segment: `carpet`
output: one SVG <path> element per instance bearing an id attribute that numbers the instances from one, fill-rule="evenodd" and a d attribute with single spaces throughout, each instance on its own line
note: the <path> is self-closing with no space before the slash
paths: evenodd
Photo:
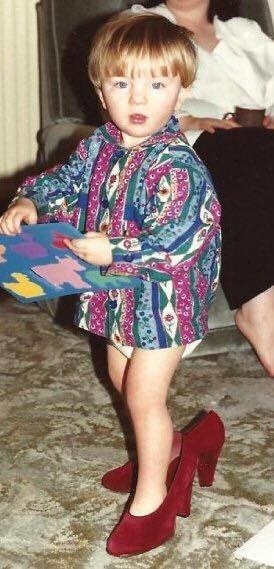
<path id="1" fill-rule="evenodd" d="M 89 341 L 87 334 L 58 325 L 36 305 L 22 305 L 6 294 L 0 293 L 0 420 L 1 485 L 0 490 L 0 569 L 122 569 L 126 568 L 137 569 L 253 569 L 266 567 L 250 560 L 234 558 L 234 551 L 273 519 L 274 381 L 266 377 L 252 349 L 184 360 L 177 372 L 169 393 L 169 406 L 175 425 L 179 427 L 187 423 L 202 408 L 212 408 L 220 414 L 226 426 L 227 440 L 218 466 L 213 488 L 201 489 L 195 481 L 191 516 L 187 519 L 177 518 L 176 536 L 164 546 L 141 556 L 120 559 L 109 556 L 105 551 L 106 538 L 120 516 L 125 500 L 124 496 L 109 492 L 100 485 L 100 478 L 106 470 L 127 460 L 127 450 L 133 452 L 132 441 L 125 436 L 126 418 L 122 411 L 119 399 L 109 387 L 104 358 L 104 345 L 98 340 Z"/>

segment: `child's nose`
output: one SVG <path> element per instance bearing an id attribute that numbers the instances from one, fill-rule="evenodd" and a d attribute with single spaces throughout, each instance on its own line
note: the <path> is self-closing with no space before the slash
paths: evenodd
<path id="1" fill-rule="evenodd" d="M 140 87 L 136 88 L 136 87 L 131 90 L 131 102 L 137 104 L 143 104 L 146 100 L 146 98 L 145 89 Z"/>

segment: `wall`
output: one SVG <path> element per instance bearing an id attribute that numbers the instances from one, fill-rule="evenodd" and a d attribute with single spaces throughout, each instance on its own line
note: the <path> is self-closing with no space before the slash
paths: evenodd
<path id="1" fill-rule="evenodd" d="M 0 0 L 0 123 L 1 127 L 0 136 L 0 167 L 1 193 L 7 191 L 14 185 L 17 173 L 24 170 L 30 165 L 35 163 L 37 150 L 36 136 L 39 128 L 38 64 L 37 47 L 37 30 L 36 11 L 35 6 L 38 0 Z"/>

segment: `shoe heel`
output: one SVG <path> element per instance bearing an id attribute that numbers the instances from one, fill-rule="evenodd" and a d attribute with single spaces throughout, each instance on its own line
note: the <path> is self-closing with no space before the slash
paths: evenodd
<path id="1" fill-rule="evenodd" d="M 199 483 L 200 487 L 209 487 L 213 485 L 214 477 L 218 460 L 221 451 L 221 447 L 217 450 L 211 451 L 201 454 L 198 459 L 198 473 Z"/>
<path id="2" fill-rule="evenodd" d="M 193 482 L 192 482 L 184 489 L 179 498 L 177 512 L 177 516 L 183 517 L 185 518 L 189 516 L 191 511 L 191 500 L 192 494 Z"/>
<path id="3" fill-rule="evenodd" d="M 187 517 L 190 515 L 191 507 L 191 502 L 193 485 L 196 472 L 197 468 L 197 455 L 191 454 L 186 453 L 183 460 L 183 470 L 184 474 L 181 481 L 180 488 L 178 496 L 177 515 L 183 517 Z"/>

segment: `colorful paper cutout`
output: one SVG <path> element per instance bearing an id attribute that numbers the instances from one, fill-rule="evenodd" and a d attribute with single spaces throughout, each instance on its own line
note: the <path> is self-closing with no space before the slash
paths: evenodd
<path id="1" fill-rule="evenodd" d="M 47 257 L 48 253 L 47 249 L 39 243 L 35 241 L 33 236 L 26 233 L 22 233 L 22 242 L 11 244 L 9 248 L 17 253 L 27 257 L 30 259 L 35 259 L 45 257 Z"/>
<path id="2" fill-rule="evenodd" d="M 3 283 L 3 284 L 7 290 L 25 298 L 31 298 L 39 296 L 44 296 L 45 293 L 42 287 L 36 283 L 30 280 L 29 276 L 22 273 L 11 273 L 11 277 L 15 279 L 18 282 Z"/>
<path id="3" fill-rule="evenodd" d="M 84 281 L 78 273 L 81 271 L 86 271 L 86 267 L 79 262 L 77 258 L 72 258 L 68 256 L 64 258 L 56 258 L 56 262 L 49 264 L 31 267 L 33 271 L 52 285 L 60 287 L 66 283 L 68 283 L 76 289 L 82 288 L 86 289 L 90 288 L 90 284 Z"/>
<path id="4" fill-rule="evenodd" d="M 100 268 L 89 264 L 75 256 L 64 244 L 64 240 L 83 236 L 80 232 L 67 223 L 51 223 L 23 226 L 21 233 L 15 236 L 0 235 L 0 286 L 13 295 L 22 302 L 30 302 L 54 298 L 71 294 L 90 291 L 109 290 L 119 288 L 132 288 L 140 284 L 140 280 L 136 277 L 105 276 L 101 275 Z"/>
<path id="5" fill-rule="evenodd" d="M 53 234 L 53 238 L 52 242 L 54 247 L 62 249 L 66 249 L 66 244 L 65 246 L 64 239 L 67 237 L 63 234 L 58 232 L 54 232 Z"/>

